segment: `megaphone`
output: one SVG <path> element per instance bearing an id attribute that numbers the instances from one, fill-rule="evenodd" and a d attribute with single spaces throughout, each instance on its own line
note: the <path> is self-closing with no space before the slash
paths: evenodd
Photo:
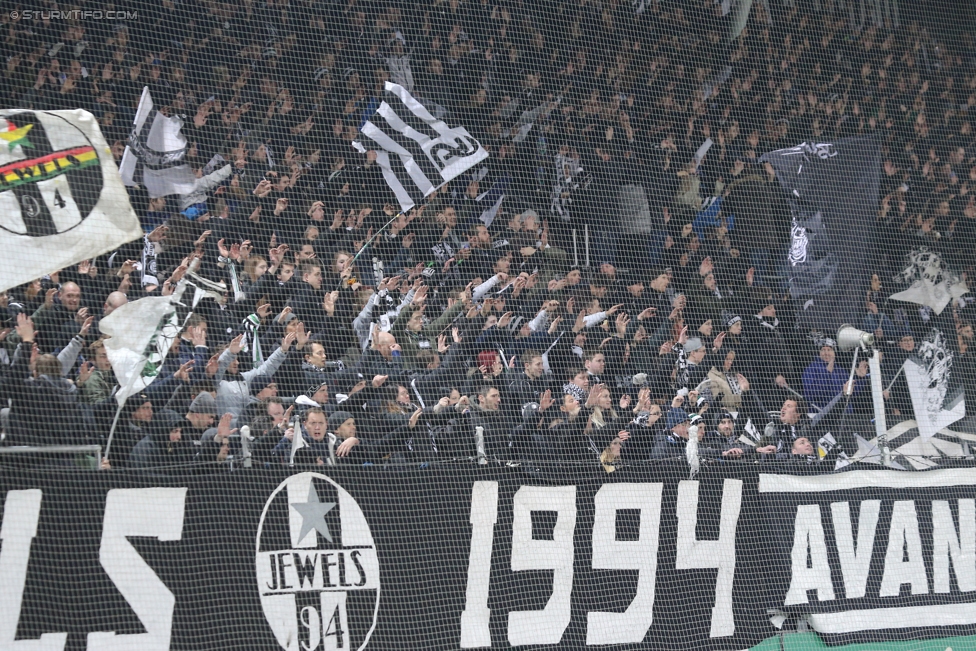
<path id="1" fill-rule="evenodd" d="M 873 334 L 860 330 L 849 324 L 844 324 L 838 330 L 836 338 L 839 350 L 845 352 L 859 346 L 865 348 L 872 346 L 875 342 L 875 338 Z"/>

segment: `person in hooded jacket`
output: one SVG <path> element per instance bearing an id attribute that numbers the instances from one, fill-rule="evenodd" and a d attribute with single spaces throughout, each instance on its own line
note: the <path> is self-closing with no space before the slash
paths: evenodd
<path id="1" fill-rule="evenodd" d="M 182 438 L 182 430 L 186 423 L 185 419 L 178 413 L 170 410 L 162 410 L 155 417 L 146 436 L 136 444 L 129 456 L 129 467 L 136 469 L 148 469 L 189 464 L 194 460 L 195 453 L 192 444 Z"/>
<path id="2" fill-rule="evenodd" d="M 29 445 L 76 444 L 77 430 L 82 421 L 77 388 L 69 381 L 62 377 L 63 367 L 58 358 L 51 354 L 35 355 L 35 330 L 33 322 L 24 313 L 17 315 L 16 331 L 21 340 L 14 354 L 14 359 L 4 380 L 1 395 L 11 400 L 8 444 Z"/>
<path id="3" fill-rule="evenodd" d="M 217 370 L 214 379 L 217 384 L 216 411 L 221 414 L 229 412 L 236 417 L 240 415 L 244 408 L 251 400 L 250 382 L 259 375 L 272 376 L 286 359 L 288 351 L 297 338 L 296 333 L 289 333 L 282 338 L 281 344 L 260 366 L 240 373 L 238 355 L 242 349 L 243 335 L 237 336 L 219 357 Z"/>

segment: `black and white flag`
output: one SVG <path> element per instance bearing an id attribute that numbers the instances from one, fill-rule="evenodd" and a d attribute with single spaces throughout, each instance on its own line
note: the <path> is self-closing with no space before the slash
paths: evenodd
<path id="1" fill-rule="evenodd" d="M 862 318 L 875 241 L 875 224 L 879 193 L 880 142 L 872 137 L 856 137 L 830 142 L 807 142 L 794 147 L 767 153 L 759 161 L 771 163 L 777 179 L 788 195 L 792 221 L 790 249 L 785 263 L 791 296 L 800 306 L 796 328 L 805 331 L 835 332 L 843 323 L 859 323 Z"/>
<path id="2" fill-rule="evenodd" d="M 362 152 L 373 148 L 377 154 L 377 163 L 383 171 L 384 179 L 395 194 L 403 211 L 407 211 L 434 191 L 487 158 L 489 154 L 462 126 L 450 127 L 443 121 L 436 118 L 402 86 L 386 81 L 386 93 L 377 110 L 361 126 L 362 141 L 353 145 Z"/>
<path id="3" fill-rule="evenodd" d="M 964 392 L 958 373 L 953 373 L 955 351 L 950 339 L 940 328 L 932 328 L 926 336 L 919 341 L 913 356 L 905 361 L 903 369 L 918 427 L 919 435 L 924 439 L 930 439 L 950 425 L 966 416 Z"/>
<path id="4" fill-rule="evenodd" d="M 184 195 L 193 192 L 196 180 L 189 164 L 184 161 L 188 143 L 180 131 L 184 123 L 178 116 L 166 116 L 159 112 L 154 105 L 148 87 L 144 87 L 131 134 L 120 164 L 120 172 L 123 182 L 128 186 L 143 185 L 151 197 L 161 197 L 176 194 Z"/>
<path id="5" fill-rule="evenodd" d="M 950 268 L 938 253 L 922 245 L 913 249 L 907 254 L 904 268 L 893 280 L 907 288 L 891 295 L 891 299 L 909 302 L 929 307 L 939 316 L 952 300 L 959 298 L 968 292 L 967 284 L 956 271 Z"/>

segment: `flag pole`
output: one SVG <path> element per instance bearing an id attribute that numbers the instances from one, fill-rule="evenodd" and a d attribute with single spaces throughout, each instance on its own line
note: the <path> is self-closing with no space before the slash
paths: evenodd
<path id="1" fill-rule="evenodd" d="M 134 372 L 130 375 L 125 388 L 126 398 L 122 400 L 117 409 L 113 419 L 102 460 L 108 463 L 109 454 L 122 409 L 130 396 L 129 394 L 137 378 L 142 376 L 138 373 Z M 171 296 L 176 298 L 176 302 L 180 300 L 187 284 L 187 277 L 186 274 L 180 279 Z M 148 361 L 148 356 L 143 355 L 135 368 L 141 370 Z M 188 271 L 191 271 L 199 267 L 199 259 L 195 258 L 189 264 Z M 185 319 L 180 331 L 185 327 L 186 320 Z"/>
<path id="2" fill-rule="evenodd" d="M 108 462 L 109 454 L 121 412 L 128 399 L 129 395 L 119 403 L 110 430 L 103 457 L 103 462 Z M 126 395 L 128 394 L 135 382 L 135 379 L 140 376 L 134 372 L 130 376 L 125 388 Z M 143 368 L 149 358 L 143 356 L 135 367 L 139 369 Z"/>
<path id="3" fill-rule="evenodd" d="M 292 428 L 293 428 L 293 434 L 289 465 L 294 467 L 296 454 L 299 449 L 304 446 L 304 441 L 302 438 L 302 432 L 300 422 L 300 418 L 296 410 L 294 417 Z"/>
<path id="4" fill-rule="evenodd" d="M 399 217 L 405 214 L 405 213 L 401 211 L 395 215 L 371 237 L 366 241 L 363 245 L 353 256 L 349 263 L 350 265 L 354 265 L 360 256 L 367 247 L 384 231 Z M 341 286 L 341 279 L 340 284 Z"/>

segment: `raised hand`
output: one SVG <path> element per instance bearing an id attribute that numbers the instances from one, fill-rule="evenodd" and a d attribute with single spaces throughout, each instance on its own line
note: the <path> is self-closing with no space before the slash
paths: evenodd
<path id="1" fill-rule="evenodd" d="M 168 226 L 163 225 L 157 227 L 151 232 L 147 235 L 148 241 L 153 242 L 159 242 L 166 238 L 169 228 Z"/>
<path id="2" fill-rule="evenodd" d="M 307 332 L 305 326 L 303 322 L 299 322 L 297 327 L 296 334 L 296 343 L 298 349 L 303 349 L 308 341 L 310 337 L 310 333 Z"/>
<path id="3" fill-rule="evenodd" d="M 630 321 L 630 317 L 625 313 L 621 313 L 616 316 L 615 325 L 617 333 L 622 337 L 626 336 L 627 327 Z"/>
<path id="4" fill-rule="evenodd" d="M 76 382 L 79 386 L 84 384 L 90 378 L 93 373 L 94 369 L 94 365 L 90 362 L 84 362 L 79 368 L 78 377 Z"/>
<path id="5" fill-rule="evenodd" d="M 389 376 L 385 375 L 377 375 L 373 377 L 371 384 L 375 388 L 379 388 L 385 383 Z"/>
<path id="6" fill-rule="evenodd" d="M 552 398 L 552 394 L 551 390 L 546 390 L 540 398 L 539 409 L 540 412 L 548 409 L 553 406 L 554 402 Z"/>
<path id="7" fill-rule="evenodd" d="M 176 378 L 187 384 L 190 382 L 190 374 L 195 363 L 195 360 L 191 359 L 179 367 L 179 369 L 173 374 Z"/>
<path id="8" fill-rule="evenodd" d="M 17 316 L 17 323 L 15 327 L 16 332 L 23 343 L 33 343 L 35 336 L 35 329 L 32 320 L 25 313 L 19 313 Z"/>
<path id="9" fill-rule="evenodd" d="M 208 230 L 204 230 L 201 234 L 196 240 L 194 244 L 196 248 L 202 247 L 205 243 L 207 238 L 211 235 L 212 231 Z"/>
<path id="10" fill-rule="evenodd" d="M 190 336 L 190 340 L 194 347 L 206 347 L 206 329 L 199 326 L 187 328 L 187 332 Z"/>
<path id="11" fill-rule="evenodd" d="M 596 384 L 591 388 L 586 401 L 585 405 L 587 408 L 591 408 L 595 406 L 601 394 L 605 389 L 605 384 Z"/>
<path id="12" fill-rule="evenodd" d="M 688 339 L 688 326 L 683 326 L 680 332 L 678 339 L 678 344 L 683 345 L 687 343 Z"/>
<path id="13" fill-rule="evenodd" d="M 240 334 L 233 339 L 230 343 L 228 349 L 231 353 L 236 355 L 240 353 L 243 347 L 244 338 L 244 334 Z"/>
<path id="14" fill-rule="evenodd" d="M 74 320 L 80 325 L 82 325 L 88 317 L 88 309 L 85 307 L 83 307 L 78 310 L 74 316 Z"/>
<path id="15" fill-rule="evenodd" d="M 740 387 L 740 389 L 743 393 L 747 392 L 750 388 L 750 384 L 748 380 L 744 375 L 737 373 L 735 376 Z"/>
<path id="16" fill-rule="evenodd" d="M 721 332 L 714 338 L 713 343 L 713 350 L 715 351 L 719 350 L 722 346 L 725 338 L 728 332 Z"/>
<path id="17" fill-rule="evenodd" d="M 233 419 L 233 414 L 229 413 L 224 413 L 220 419 L 217 426 L 217 431 L 214 437 L 216 441 L 226 444 L 229 440 L 231 435 L 239 431 L 237 428 L 231 428 L 231 423 Z"/>
<path id="18" fill-rule="evenodd" d="M 335 305 L 337 298 L 338 300 L 339 292 L 337 291 L 333 291 L 325 294 L 323 301 L 323 309 L 327 312 L 329 316 L 333 315 L 335 311 Z"/>
<path id="19" fill-rule="evenodd" d="M 342 458 L 349 455 L 354 447 L 359 444 L 359 439 L 355 435 L 344 440 L 336 449 L 336 456 Z"/>
<path id="20" fill-rule="evenodd" d="M 714 270 L 714 265 L 711 257 L 707 256 L 701 261 L 699 268 L 699 275 L 704 276 L 710 273 Z"/>
<path id="21" fill-rule="evenodd" d="M 94 316 L 88 316 L 84 321 L 81 327 L 79 334 L 83 337 L 87 335 L 90 329 L 94 322 Z"/>
<path id="22" fill-rule="evenodd" d="M 445 354 L 448 350 L 448 346 L 446 342 L 446 334 L 440 334 L 437 338 L 437 350 L 439 354 Z"/>
<path id="23" fill-rule="evenodd" d="M 585 324 L 584 321 L 585 316 L 583 310 L 580 310 L 577 314 L 574 325 L 572 329 L 573 333 L 580 333 L 583 329 Z"/>
<path id="24" fill-rule="evenodd" d="M 420 419 L 423 414 L 423 410 L 418 408 L 411 416 L 408 423 L 408 427 L 411 429 L 414 429 L 418 423 Z"/>
<path id="25" fill-rule="evenodd" d="M 287 353 L 291 346 L 297 339 L 297 333 L 292 332 L 286 334 L 283 338 L 281 344 L 281 348 L 283 352 Z"/>
<path id="26" fill-rule="evenodd" d="M 648 307 L 640 313 L 637 318 L 639 322 L 647 319 L 652 318 L 656 315 L 657 307 Z"/>

